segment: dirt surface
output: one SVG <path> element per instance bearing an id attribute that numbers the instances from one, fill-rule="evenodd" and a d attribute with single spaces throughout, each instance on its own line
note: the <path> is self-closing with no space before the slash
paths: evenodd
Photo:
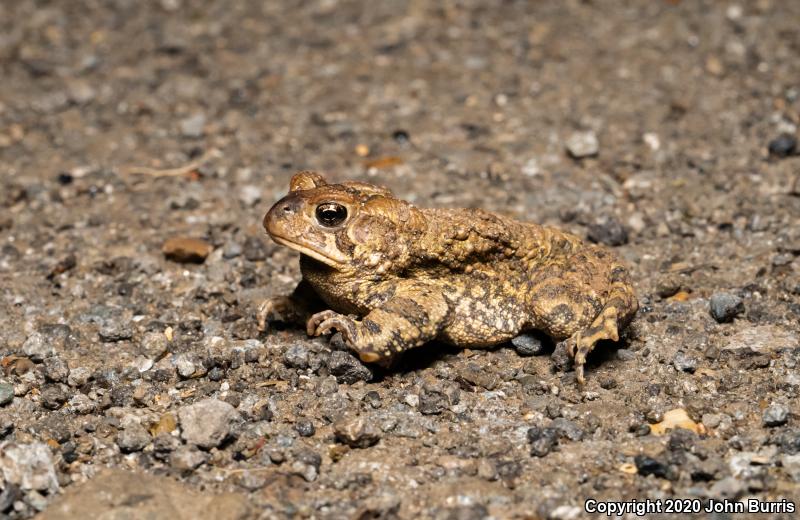
<path id="1" fill-rule="evenodd" d="M 181 482 L 187 493 L 238 492 L 255 518 L 582 518 L 585 501 L 662 498 L 800 500 L 800 418 L 796 400 L 800 383 L 800 208 L 797 140 L 800 106 L 800 3 L 775 1 L 353 2 L 330 0 L 284 3 L 255 1 L 67 2 L 20 0 L 0 3 L 0 505 L 0 518 L 29 518 L 108 467 L 166 476 Z M 390 186 L 400 197 L 425 206 L 476 206 L 559 227 L 611 244 L 631 266 L 642 309 L 620 345 L 603 345 L 590 360 L 585 388 L 577 387 L 573 372 L 548 354 L 524 356 L 525 345 L 464 352 L 433 344 L 410 354 L 391 372 L 366 368 L 336 343 L 287 327 L 259 335 L 253 313 L 264 297 L 289 291 L 299 278 L 296 255 L 270 242 L 259 225 L 267 208 L 286 192 L 292 172 L 305 168 L 327 171 L 334 179 L 362 179 Z M 670 410 L 685 410 L 684 428 L 658 435 Z M 148 174 L 188 165 L 174 176 Z"/>

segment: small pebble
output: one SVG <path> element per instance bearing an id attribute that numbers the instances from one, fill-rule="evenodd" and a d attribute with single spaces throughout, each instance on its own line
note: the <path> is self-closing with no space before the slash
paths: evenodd
<path id="1" fill-rule="evenodd" d="M 544 346 L 542 340 L 534 334 L 522 334 L 510 340 L 512 345 L 520 356 L 532 356 L 540 354 L 544 351 Z"/>
<path id="2" fill-rule="evenodd" d="M 142 339 L 139 346 L 141 354 L 149 359 L 154 360 L 161 358 L 166 352 L 168 348 L 168 341 L 165 335 L 160 332 L 148 332 Z"/>
<path id="3" fill-rule="evenodd" d="M 373 421 L 368 420 L 362 416 L 344 417 L 335 422 L 333 426 L 334 434 L 337 440 L 353 448 L 367 448 L 377 443 L 380 439 L 380 432 L 375 426 Z"/>
<path id="4" fill-rule="evenodd" d="M 170 465 L 179 470 L 189 471 L 197 468 L 208 460 L 208 455 L 205 453 L 191 446 L 180 446 L 169 456 Z"/>
<path id="5" fill-rule="evenodd" d="M 392 132 L 392 138 L 400 144 L 405 144 L 409 142 L 410 138 L 409 134 L 406 130 L 399 129 Z"/>
<path id="6" fill-rule="evenodd" d="M 14 386 L 9 383 L 0 383 L 0 406 L 4 406 L 12 402 L 14 397 Z"/>
<path id="7" fill-rule="evenodd" d="M 418 410 L 424 415 L 437 415 L 446 410 L 449 404 L 447 396 L 443 393 L 438 391 L 423 391 L 419 397 Z"/>
<path id="8" fill-rule="evenodd" d="M 14 485 L 24 490 L 38 490 L 54 492 L 58 489 L 59 485 L 50 449 L 47 444 L 36 442 L 28 444 L 11 442 L 3 443 L 0 451 L 0 473 L 4 478 L 6 485 Z"/>
<path id="9" fill-rule="evenodd" d="M 80 387 L 86 384 L 89 380 L 92 374 L 89 368 L 85 367 L 76 367 L 70 371 L 67 379 L 67 383 L 72 387 Z"/>
<path id="10" fill-rule="evenodd" d="M 179 123 L 181 134 L 185 137 L 195 138 L 200 137 L 204 134 L 204 127 L 206 123 L 206 118 L 204 114 L 200 113 L 197 113 L 183 119 Z"/>
<path id="11" fill-rule="evenodd" d="M 181 437 L 188 443 L 196 445 L 201 448 L 209 449 L 219 446 L 232 432 L 234 422 L 237 420 L 238 414 L 232 405 L 217 399 L 209 398 L 182 408 L 178 411 L 178 415 L 181 428 Z"/>
<path id="12" fill-rule="evenodd" d="M 132 423 L 122 430 L 117 437 L 117 443 L 123 453 L 130 453 L 140 451 L 150 443 L 151 439 L 150 435 L 144 427 L 137 423 Z"/>
<path id="13" fill-rule="evenodd" d="M 182 378 L 187 379 L 193 376 L 197 370 L 197 366 L 191 361 L 187 355 L 179 355 L 175 361 L 175 365 L 177 369 L 178 373 Z"/>
<path id="14" fill-rule="evenodd" d="M 248 261 L 255 262 L 264 261 L 268 255 L 268 251 L 265 242 L 259 237 L 250 236 L 246 238 L 243 247 L 243 255 Z"/>
<path id="15" fill-rule="evenodd" d="M 769 142 L 768 149 L 770 156 L 781 158 L 787 157 L 795 153 L 798 149 L 798 140 L 796 136 L 791 134 L 784 133 Z"/>
<path id="16" fill-rule="evenodd" d="M 363 381 L 367 382 L 373 379 L 373 375 L 372 370 L 363 364 L 354 356 L 348 352 L 336 350 L 332 352 L 328 360 L 328 366 L 331 374 L 336 377 L 337 382 L 341 384 L 353 384 L 358 381 Z"/>
<path id="17" fill-rule="evenodd" d="M 678 351 L 673 358 L 673 365 L 678 371 L 690 373 L 694 373 L 697 367 L 698 361 L 696 357 L 689 355 L 682 351 Z"/>
<path id="18" fill-rule="evenodd" d="M 57 384 L 49 385 L 44 388 L 41 393 L 41 402 L 44 407 L 51 410 L 55 410 L 61 407 L 67 401 L 67 393 Z"/>
<path id="19" fill-rule="evenodd" d="M 546 428 L 537 427 L 533 427 L 528 430 L 527 435 L 528 441 L 531 446 L 531 455 L 538 457 L 543 457 L 550 453 L 555 447 L 557 443 L 559 434 L 555 428 L 545 427 Z"/>
<path id="20" fill-rule="evenodd" d="M 667 478 L 668 467 L 663 463 L 650 457 L 643 455 L 637 455 L 634 460 L 638 473 L 643 476 L 652 475 L 662 478 Z"/>
<path id="21" fill-rule="evenodd" d="M 552 421 L 549 427 L 554 429 L 559 433 L 561 437 L 565 437 L 572 441 L 580 441 L 584 435 L 584 430 L 574 422 L 568 419 L 562 417 L 558 417 Z"/>
<path id="22" fill-rule="evenodd" d="M 243 249 L 242 245 L 239 242 L 229 241 L 224 245 L 222 254 L 224 259 L 230 259 L 235 258 L 242 255 Z"/>
<path id="23" fill-rule="evenodd" d="M 773 403 L 764 410 L 762 420 L 764 426 L 771 427 L 781 426 L 787 423 L 789 414 L 789 408 L 782 404 Z"/>
<path id="24" fill-rule="evenodd" d="M 100 340 L 104 342 L 116 342 L 128 340 L 133 337 L 133 331 L 130 326 L 123 322 L 111 321 L 113 322 L 108 322 L 101 327 L 98 333 Z"/>
<path id="25" fill-rule="evenodd" d="M 619 220 L 615 217 L 606 217 L 597 221 L 589 226 L 587 237 L 590 241 L 614 247 L 623 245 L 627 243 L 629 239 L 627 230 Z"/>
<path id="26" fill-rule="evenodd" d="M 179 263 L 203 263 L 212 250 L 212 246 L 204 240 L 186 237 L 174 237 L 167 240 L 162 247 L 162 251 L 167 259 Z"/>
<path id="27" fill-rule="evenodd" d="M 315 427 L 312 421 L 306 418 L 302 418 L 295 421 L 294 427 L 300 436 L 305 437 L 310 437 L 314 435 L 316 431 Z"/>
<path id="28" fill-rule="evenodd" d="M 47 340 L 44 335 L 38 332 L 34 332 L 25 341 L 22 346 L 23 353 L 34 362 L 40 362 L 49 356 L 55 354 L 55 348 L 52 342 L 48 341 Z"/>
<path id="29" fill-rule="evenodd" d="M 377 391 L 371 390 L 364 395 L 363 400 L 367 404 L 374 409 L 380 408 L 382 405 L 382 403 L 380 395 Z"/>
<path id="30" fill-rule="evenodd" d="M 253 185 L 245 185 L 240 189 L 239 194 L 239 200 L 247 207 L 252 207 L 261 201 L 262 197 L 262 190 L 259 186 Z"/>
<path id="31" fill-rule="evenodd" d="M 744 304 L 742 299 L 735 295 L 728 293 L 717 293 L 711 296 L 709 305 L 711 315 L 717 322 L 722 323 L 730 322 L 738 315 L 744 311 Z"/>
<path id="32" fill-rule="evenodd" d="M 59 382 L 66 383 L 70 372 L 68 365 L 62 358 L 55 356 L 48 358 L 44 361 L 44 374 L 47 379 L 54 382 Z"/>
<path id="33" fill-rule="evenodd" d="M 569 155 L 573 158 L 578 159 L 595 156 L 599 153 L 599 142 L 595 133 L 591 131 L 585 131 L 583 132 L 576 132 L 570 135 L 565 142 L 565 146 Z"/>
<path id="34" fill-rule="evenodd" d="M 283 361 L 286 366 L 290 368 L 303 369 L 308 368 L 309 364 L 309 355 L 308 350 L 302 343 L 297 343 L 292 345 L 284 352 Z"/>

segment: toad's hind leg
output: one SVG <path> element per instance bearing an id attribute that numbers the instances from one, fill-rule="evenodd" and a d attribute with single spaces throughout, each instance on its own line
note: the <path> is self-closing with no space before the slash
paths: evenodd
<path id="1" fill-rule="evenodd" d="M 638 304 L 630 286 L 625 285 L 613 289 L 614 296 L 611 297 L 589 327 L 575 333 L 568 344 L 568 354 L 572 357 L 578 383 L 582 385 L 585 381 L 584 374 L 584 366 L 588 355 L 594 348 L 597 342 L 604 340 L 619 341 L 619 332 L 632 318 L 638 308 Z"/>
<path id="2" fill-rule="evenodd" d="M 588 354 L 593 350 L 596 343 L 602 340 L 618 341 L 619 337 L 617 316 L 618 314 L 616 307 L 605 307 L 601 313 L 587 329 L 579 331 L 573 335 L 573 341 L 569 341 L 568 346 L 568 354 L 572 357 L 578 383 L 582 384 L 585 382 L 584 371 L 584 367 Z"/>

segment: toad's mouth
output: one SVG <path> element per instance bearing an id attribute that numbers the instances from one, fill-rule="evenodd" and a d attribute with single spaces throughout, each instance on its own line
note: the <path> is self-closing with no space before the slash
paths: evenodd
<path id="1" fill-rule="evenodd" d="M 288 238 L 273 234 L 270 234 L 271 238 L 278 244 L 283 245 L 321 262 L 338 270 L 344 265 L 344 261 L 334 258 L 324 253 L 311 249 L 304 245 Z"/>

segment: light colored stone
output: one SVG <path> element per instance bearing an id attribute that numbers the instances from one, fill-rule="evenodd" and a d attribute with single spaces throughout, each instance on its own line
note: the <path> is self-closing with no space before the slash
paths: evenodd
<path id="1" fill-rule="evenodd" d="M 181 430 L 181 437 L 188 443 L 207 449 L 219 446 L 231 432 L 234 423 L 238 418 L 238 414 L 233 406 L 217 399 L 209 398 L 182 408 L 178 413 Z"/>
<path id="2" fill-rule="evenodd" d="M 45 490 L 51 492 L 57 490 L 59 486 L 52 460 L 50 450 L 46 444 L 37 442 L 29 444 L 17 444 L 13 442 L 0 443 L 0 470 L 5 481 L 18 486 L 24 490 Z"/>

